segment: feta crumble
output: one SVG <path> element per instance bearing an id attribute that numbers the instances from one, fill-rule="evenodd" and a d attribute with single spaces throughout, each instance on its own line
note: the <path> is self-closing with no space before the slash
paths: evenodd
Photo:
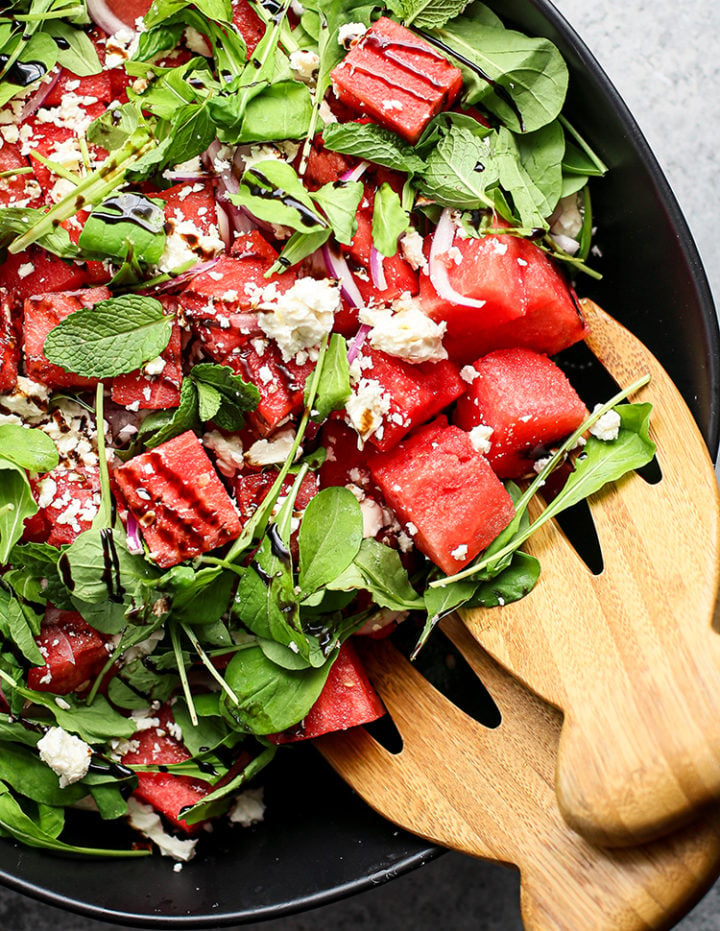
<path id="1" fill-rule="evenodd" d="M 128 800 L 128 818 L 130 825 L 154 843 L 157 847 L 161 855 L 170 857 L 181 862 L 187 862 L 194 856 L 197 839 L 181 839 L 169 834 L 163 829 L 161 819 L 151 806 L 143 803 L 131 796 Z"/>
<path id="2" fill-rule="evenodd" d="M 373 379 L 362 378 L 346 405 L 346 410 L 349 420 L 363 442 L 382 428 L 383 418 L 390 408 L 390 398 L 378 381 Z"/>
<path id="3" fill-rule="evenodd" d="M 315 279 L 307 277 L 297 280 L 293 286 L 273 302 L 259 304 L 261 312 L 258 318 L 259 325 L 265 334 L 277 343 L 284 361 L 290 361 L 303 351 L 317 346 L 326 334 L 332 330 L 335 312 L 340 308 L 341 301 L 339 284 L 329 279 Z"/>
<path id="4" fill-rule="evenodd" d="M 311 84 L 318 69 L 320 61 L 319 57 L 315 52 L 305 49 L 301 49 L 292 52 L 289 57 L 290 67 L 297 79 L 307 84 Z"/>
<path id="5" fill-rule="evenodd" d="M 41 760 L 47 764 L 59 778 L 59 788 L 64 788 L 81 780 L 88 772 L 92 752 L 90 746 L 80 738 L 67 732 L 63 728 L 55 726 L 50 728 L 38 742 L 37 746 Z"/>
<path id="6" fill-rule="evenodd" d="M 262 788 L 246 790 L 238 796 L 228 813 L 228 817 L 231 823 L 240 825 L 244 827 L 248 827 L 263 820 L 265 810 Z"/>
<path id="7" fill-rule="evenodd" d="M 363 35 L 367 32 L 367 27 L 361 23 L 347 23 L 340 26 L 337 39 L 339 45 L 348 51 L 355 46 Z"/>
<path id="8" fill-rule="evenodd" d="M 601 416 L 590 429 L 591 435 L 605 442 L 613 441 L 618 437 L 621 424 L 621 419 L 617 411 L 611 409 Z M 603 405 L 596 405 L 593 411 L 595 411 Z"/>
<path id="9" fill-rule="evenodd" d="M 491 438 L 494 432 L 493 428 L 483 424 L 479 424 L 471 429 L 468 434 L 473 447 L 479 452 L 484 455 L 490 452 L 491 446 Z"/>
<path id="10" fill-rule="evenodd" d="M 439 324 L 429 318 L 412 298 L 403 296 L 390 307 L 362 307 L 359 314 L 360 321 L 372 327 L 368 337 L 371 346 L 391 356 L 398 357 L 415 364 L 447 359 L 448 355 L 442 341 L 447 325 L 444 321 Z"/>

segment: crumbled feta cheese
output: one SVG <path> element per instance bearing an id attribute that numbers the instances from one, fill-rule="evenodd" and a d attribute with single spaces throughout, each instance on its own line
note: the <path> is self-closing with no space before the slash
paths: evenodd
<path id="1" fill-rule="evenodd" d="M 151 655 L 154 651 L 164 635 L 164 630 L 162 627 L 149 634 L 147 638 L 126 649 L 122 655 L 122 664 L 127 665 L 135 660 Z M 142 730 L 153 726 L 157 726 L 159 719 L 155 718 L 148 718 L 143 710 L 136 720 L 137 729 Z"/>
<path id="2" fill-rule="evenodd" d="M 170 218 L 166 223 L 171 227 L 166 239 L 164 250 L 157 267 L 160 272 L 169 272 L 186 265 L 193 265 L 198 259 L 205 260 L 213 258 L 226 250 L 215 226 L 211 226 L 207 234 L 199 231 L 194 221 Z"/>
<path id="3" fill-rule="evenodd" d="M 17 383 L 14 390 L 7 394 L 0 395 L 0 413 L 13 416 L 18 420 L 35 423 L 46 415 L 50 396 L 49 388 L 43 384 L 34 381 L 24 376 L 18 376 Z"/>
<path id="4" fill-rule="evenodd" d="M 550 220 L 550 234 L 554 241 L 565 251 L 572 255 L 578 251 L 579 247 L 578 237 L 582 228 L 583 220 L 578 194 L 572 194 L 560 200 Z"/>
<path id="5" fill-rule="evenodd" d="M 295 439 L 295 434 L 292 428 L 288 427 L 278 432 L 270 439 L 262 439 L 255 442 L 246 452 L 245 459 L 248 464 L 256 468 L 283 463 L 289 455 Z M 301 454 L 300 448 L 297 455 Z"/>
<path id="6" fill-rule="evenodd" d="M 109 70 L 120 67 L 133 55 L 139 41 L 139 37 L 136 32 L 128 28 L 122 28 L 107 38 L 105 47 L 106 51 L 104 68 Z"/>
<path id="7" fill-rule="evenodd" d="M 552 456 L 547 456 L 537 459 L 533 464 L 533 470 L 539 475 L 551 461 Z"/>
<path id="8" fill-rule="evenodd" d="M 19 278 L 23 279 L 29 275 L 33 272 L 35 267 L 32 262 L 27 262 L 22 264 L 18 267 L 17 272 Z"/>
<path id="9" fill-rule="evenodd" d="M 470 430 L 468 434 L 473 447 L 479 452 L 483 454 L 489 453 L 491 448 L 491 444 L 490 440 L 494 431 L 493 428 L 483 424 L 479 424 Z"/>
<path id="10" fill-rule="evenodd" d="M 464 365 L 460 371 L 460 377 L 470 385 L 476 378 L 480 377 L 480 372 L 471 365 Z"/>
<path id="11" fill-rule="evenodd" d="M 90 746 L 80 738 L 67 732 L 63 728 L 55 726 L 50 728 L 38 742 L 37 746 L 41 760 L 47 764 L 59 777 L 60 788 L 64 788 L 82 779 L 88 772 L 92 752 Z"/>
<path id="12" fill-rule="evenodd" d="M 218 470 L 229 479 L 243 468 L 244 458 L 242 440 L 236 435 L 225 435 L 214 429 L 205 434 L 202 438 L 203 445 L 214 453 Z"/>
<path id="13" fill-rule="evenodd" d="M 621 424 L 621 419 L 617 411 L 611 409 L 601 416 L 590 429 L 590 433 L 596 438 L 606 442 L 614 440 L 618 437 Z M 593 411 L 596 411 L 601 405 L 596 405 Z"/>
<path id="14" fill-rule="evenodd" d="M 128 800 L 128 819 L 131 826 L 155 843 L 161 855 L 170 857 L 178 861 L 187 862 L 194 856 L 197 839 L 178 838 L 169 834 L 163 829 L 161 819 L 151 806 L 143 803 L 131 796 Z"/>
<path id="15" fill-rule="evenodd" d="M 367 440 L 373 433 L 377 433 L 382 426 L 384 415 L 388 413 L 390 406 L 390 398 L 378 381 L 373 379 L 362 378 L 356 387 L 346 406 L 347 415 L 362 441 Z"/>
<path id="16" fill-rule="evenodd" d="M 465 544 L 460 544 L 452 551 L 450 555 L 454 559 L 458 561 L 464 560 L 467 556 L 468 550 L 468 546 Z"/>
<path id="17" fill-rule="evenodd" d="M 363 520 L 363 538 L 374 538 L 387 524 L 385 518 L 384 509 L 375 499 L 365 496 L 363 492 L 363 499 L 359 502 Z"/>
<path id="18" fill-rule="evenodd" d="M 57 492 L 57 484 L 53 478 L 49 475 L 38 482 L 36 487 L 37 499 L 37 504 L 40 509 L 48 508 L 53 501 Z"/>
<path id="19" fill-rule="evenodd" d="M 323 99 L 320 104 L 319 111 L 319 115 L 325 125 L 338 122 L 337 118 L 333 112 L 325 99 Z"/>
<path id="20" fill-rule="evenodd" d="M 289 57 L 290 66 L 297 79 L 307 84 L 311 84 L 318 69 L 320 60 L 318 55 L 313 51 L 305 49 L 301 49 L 292 52 Z"/>
<path id="21" fill-rule="evenodd" d="M 239 824 L 244 827 L 248 827 L 263 820 L 265 810 L 265 806 L 263 800 L 263 791 L 261 787 L 256 789 L 248 789 L 238 796 L 228 813 L 229 821 L 234 824 Z"/>
<path id="22" fill-rule="evenodd" d="M 372 327 L 368 337 L 370 343 L 375 349 L 416 364 L 447 359 L 448 355 L 442 341 L 447 324 L 444 320 L 439 324 L 429 318 L 412 298 L 403 296 L 390 307 L 366 307 L 361 309 L 359 315 L 360 321 Z"/>
<path id="23" fill-rule="evenodd" d="M 198 30 L 191 26 L 188 26 L 185 31 L 184 36 L 185 43 L 188 49 L 203 57 L 211 57 L 212 51 L 206 39 Z"/>
<path id="24" fill-rule="evenodd" d="M 355 46 L 359 40 L 367 31 L 367 27 L 361 23 L 348 23 L 341 25 L 338 34 L 338 42 L 344 49 L 348 50 Z"/>
<path id="25" fill-rule="evenodd" d="M 260 309 L 264 311 L 258 318 L 259 326 L 267 336 L 275 340 L 286 362 L 298 355 L 301 351 L 316 347 L 333 326 L 335 313 L 341 305 L 339 284 L 329 279 L 315 279 L 307 277 L 297 280 L 293 286 L 273 302 L 260 304 Z"/>
<path id="26" fill-rule="evenodd" d="M 159 356 L 158 356 L 145 364 L 143 368 L 144 374 L 151 377 L 160 375 L 164 370 L 166 366 L 166 360 Z"/>
<path id="27" fill-rule="evenodd" d="M 143 731 L 152 729 L 160 726 L 160 719 L 152 715 L 149 708 L 144 708 L 140 709 L 135 709 L 131 711 L 131 717 L 135 726 L 136 731 Z"/>
<path id="28" fill-rule="evenodd" d="M 423 251 L 423 238 L 417 230 L 411 227 L 404 233 L 399 242 L 401 252 L 406 260 L 414 270 L 426 271 L 428 267 L 428 262 Z"/>

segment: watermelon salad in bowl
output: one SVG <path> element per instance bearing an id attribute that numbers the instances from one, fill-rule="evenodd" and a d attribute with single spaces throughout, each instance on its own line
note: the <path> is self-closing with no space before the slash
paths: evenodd
<path id="1" fill-rule="evenodd" d="M 630 403 L 634 385 L 611 386 L 601 399 L 572 384 L 560 366 L 588 332 L 577 294 L 602 292 L 604 251 L 593 244 L 595 199 L 612 176 L 567 109 L 568 63 L 531 14 L 529 36 L 482 3 L 372 3 L 155 0 L 152 4 L 17 0 L 0 17 L 0 496 L 0 835 L 33 848 L 27 873 L 6 872 L 7 881 L 55 900 L 66 898 L 61 864 L 56 886 L 37 879 L 48 852 L 87 856 L 89 890 L 71 906 L 131 917 L 107 889 L 105 858 L 132 884 L 163 854 L 208 880 L 216 866 L 293 851 L 299 822 L 287 789 L 340 798 L 340 821 L 367 836 L 369 856 L 350 878 L 366 882 L 393 844 L 404 866 L 428 856 L 428 850 L 373 822 L 307 751 L 307 741 L 330 731 L 370 724 L 385 714 L 361 663 L 373 640 L 401 630 L 417 657 L 443 615 L 463 605 L 494 607 L 525 596 L 540 579 L 541 567 L 521 546 L 544 517 L 529 522 L 528 503 L 541 492 L 557 514 L 603 484 L 652 461 L 648 406 Z M 348 886 L 348 875 L 330 871 L 294 893 L 269 892 L 268 910 Z M 690 308 L 692 337 L 700 347 L 716 342 L 700 283 Z M 137 907 L 146 919 L 202 913 L 173 886 L 171 906 Z M 667 295 L 687 287 L 681 261 L 672 273 Z M 717 413 L 695 410 L 712 442 Z M 247 916 L 260 917 L 259 904 L 246 900 Z M 242 917 L 234 899 L 227 920 Z"/>

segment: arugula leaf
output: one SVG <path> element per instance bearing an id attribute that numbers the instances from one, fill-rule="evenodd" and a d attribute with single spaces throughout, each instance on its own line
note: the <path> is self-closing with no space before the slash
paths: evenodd
<path id="1" fill-rule="evenodd" d="M 140 583 L 156 578 L 159 573 L 143 556 L 131 554 L 128 550 L 122 534 L 115 533 L 111 528 L 101 529 L 92 529 L 82 532 L 63 553 L 58 564 L 59 575 L 76 599 L 93 605 L 109 601 L 121 604 L 125 593 L 133 594 Z"/>
<path id="2" fill-rule="evenodd" d="M 36 618 L 36 623 L 31 626 L 28 620 L 28 614 L 32 619 L 33 613 L 29 611 L 24 611 L 20 602 L 16 599 L 11 599 L 7 609 L 7 624 L 9 636 L 26 659 L 34 666 L 41 666 L 45 664 L 45 659 L 40 651 L 34 638 L 39 632 L 39 622 Z"/>
<path id="3" fill-rule="evenodd" d="M 164 314 L 162 304 L 153 298 L 129 294 L 98 302 L 94 307 L 79 309 L 62 320 L 51 330 L 46 339 L 43 350 L 48 360 L 61 366 L 66 370 L 87 377 L 102 379 L 112 377 L 139 369 L 144 363 L 159 356 L 167 346 L 172 332 L 172 319 Z"/>
<path id="4" fill-rule="evenodd" d="M 364 193 L 364 185 L 360 182 L 340 182 L 327 183 L 311 194 L 312 199 L 319 205 L 331 225 L 333 233 L 338 242 L 345 244 L 350 244 L 357 230 L 357 210 Z"/>
<path id="5" fill-rule="evenodd" d="M 372 538 L 363 539 L 359 550 L 351 566 L 345 571 L 327 584 L 327 589 L 346 591 L 354 588 L 367 590 L 379 606 L 398 611 L 423 610 L 424 604 L 423 598 L 413 589 L 398 552 Z"/>
<path id="6" fill-rule="evenodd" d="M 397 253 L 399 237 L 410 227 L 410 219 L 408 213 L 403 207 L 400 197 L 387 182 L 384 182 L 375 193 L 372 221 L 372 233 L 374 246 L 381 254 L 387 257 L 392 257 Z"/>
<path id="7" fill-rule="evenodd" d="M 415 153 L 412 146 L 403 140 L 394 133 L 375 124 L 343 123 L 330 123 L 323 130 L 323 140 L 325 148 L 372 162 L 388 168 L 412 174 L 421 173 L 425 168 L 423 159 Z"/>
<path id="8" fill-rule="evenodd" d="M 345 571 L 357 555 L 363 540 L 363 519 L 359 504 L 350 491 L 340 487 L 330 487 L 322 490 L 310 500 L 304 514 L 299 533 L 299 550 L 300 554 L 299 585 L 306 596 L 320 589 Z"/>
<path id="9" fill-rule="evenodd" d="M 74 28 L 66 22 L 59 20 L 51 20 L 45 25 L 45 29 L 54 40 L 58 48 L 57 55 L 57 63 L 79 77 L 89 76 L 100 73 L 102 69 L 97 52 L 89 36 L 81 29 Z"/>
<path id="10" fill-rule="evenodd" d="M 231 111 L 233 98 L 227 98 L 223 110 L 216 102 L 211 102 L 210 108 L 215 120 L 222 120 L 218 127 L 218 137 L 221 141 L 234 144 L 273 142 L 279 139 L 301 139 L 307 133 L 312 115 L 312 98 L 307 85 L 291 80 L 272 83 L 259 94 L 248 101 L 241 119 L 233 112 L 231 125 L 226 127 L 227 114 Z"/>
<path id="11" fill-rule="evenodd" d="M 38 508 L 33 497 L 28 479 L 24 471 L 7 460 L 0 459 L 0 565 L 8 562 L 11 550 L 23 535 L 25 519 L 37 514 Z"/>
<path id="12" fill-rule="evenodd" d="M 26 233 L 29 228 L 43 219 L 45 213 L 40 209 L 25 207 L 21 208 L 3 207 L 0 213 L 0 248 L 5 248 L 9 246 L 17 235 Z M 72 258 L 78 255 L 78 249 L 70 239 L 68 232 L 62 227 L 52 227 L 44 234 L 34 240 L 37 244 L 53 254 L 63 258 Z"/>
<path id="13" fill-rule="evenodd" d="M 238 192 L 230 196 L 230 200 L 235 204 L 246 208 L 256 217 L 267 222 L 284 225 L 300 232 L 314 232 L 327 226 L 327 222 L 317 213 L 314 203 L 298 176 L 294 168 L 286 162 L 274 159 L 269 159 L 254 165 L 245 172 L 241 180 Z"/>
<path id="14" fill-rule="evenodd" d="M 43 473 L 51 470 L 58 465 L 59 455 L 54 443 L 46 433 L 36 428 L 27 428 L 17 424 L 1 424 L 0 429 L 0 460 L 5 460 L 34 473 Z"/>
<path id="15" fill-rule="evenodd" d="M 276 274 L 280 274 L 289 268 L 299 263 L 305 258 L 315 252 L 326 242 L 331 238 L 332 229 L 326 228 L 311 233 L 294 232 L 284 246 L 275 262 L 266 274 L 267 277 Z"/>
<path id="16" fill-rule="evenodd" d="M 102 695 L 97 696 L 89 706 L 71 694 L 64 696 L 66 703 L 70 705 L 69 709 L 61 707 L 55 702 L 55 697 L 52 693 L 36 691 L 18 686 L 18 691 L 35 706 L 39 706 L 51 712 L 58 725 L 70 733 L 76 734 L 90 744 L 99 744 L 114 738 L 131 738 L 135 732 L 135 723 L 124 715 L 114 709 Z M 23 716 L 29 721 L 39 716 L 31 709 Z"/>
<path id="17" fill-rule="evenodd" d="M 312 411 L 312 419 L 318 422 L 324 421 L 333 411 L 342 409 L 350 396 L 351 392 L 346 340 L 339 334 L 332 333 L 330 337 L 326 357 L 326 362 L 323 366 Z M 307 405 L 309 400 L 308 395 L 309 387 L 307 383 L 305 401 Z"/>

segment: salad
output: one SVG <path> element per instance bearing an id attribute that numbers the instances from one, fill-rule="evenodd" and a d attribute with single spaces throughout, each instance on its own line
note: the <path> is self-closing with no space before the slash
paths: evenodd
<path id="1" fill-rule="evenodd" d="M 553 358 L 587 333 L 571 280 L 593 270 L 590 179 L 603 175 L 603 163 L 562 114 L 568 71 L 553 44 L 511 31 L 482 3 L 398 0 L 386 4 L 322 0 L 156 0 L 147 12 L 96 0 L 14 0 L 0 21 L 0 835 L 52 851 L 110 856 L 144 856 L 150 845 L 181 861 L 192 857 L 202 827 L 217 817 L 248 825 L 263 815 L 256 777 L 284 745 L 373 721 L 385 712 L 363 669 L 361 653 L 400 624 L 417 626 L 417 654 L 442 616 L 459 607 L 497 607 L 525 596 L 540 578 L 540 564 L 521 547 L 537 526 L 653 457 L 648 405 L 622 403 L 643 378 L 590 412 Z M 141 837 L 128 849 L 82 848 L 64 838 L 67 809 L 91 807 L 102 820 L 128 819 Z M 532 522 L 527 506 L 541 492 L 547 506 Z"/>

